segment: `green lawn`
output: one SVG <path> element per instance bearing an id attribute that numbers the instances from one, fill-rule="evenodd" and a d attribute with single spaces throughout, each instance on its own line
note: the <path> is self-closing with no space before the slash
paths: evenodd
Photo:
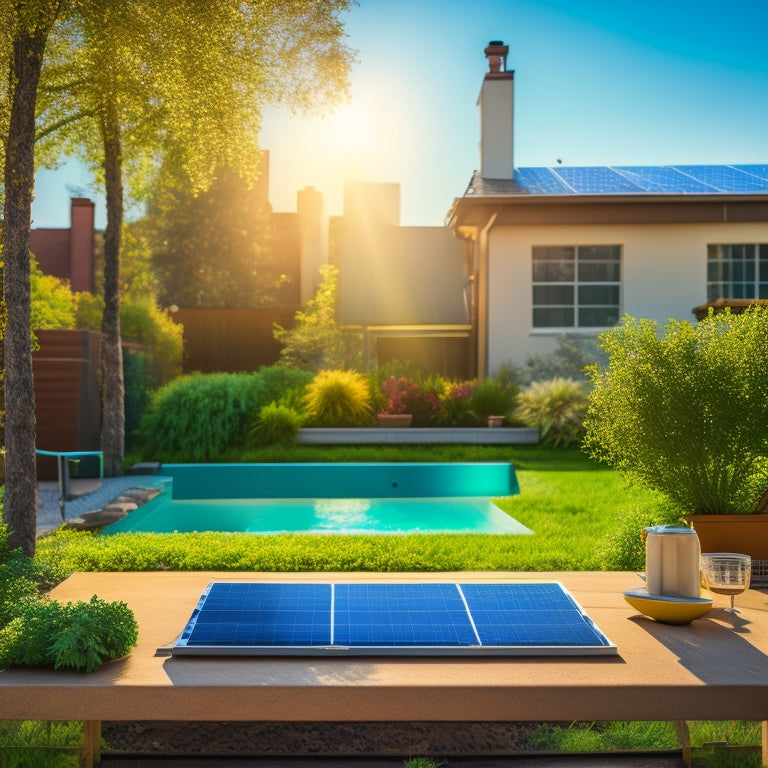
<path id="1" fill-rule="evenodd" d="M 354 447 L 350 448 L 303 447 L 281 452 L 268 451 L 248 455 L 249 460 L 340 461 L 513 461 L 521 487 L 521 494 L 496 500 L 497 505 L 535 532 L 531 535 L 431 534 L 373 536 L 369 535 L 267 535 L 215 533 L 183 534 L 122 534 L 108 537 L 64 530 L 39 540 L 37 560 L 62 575 L 76 570 L 126 571 L 131 570 L 382 571 L 518 570 L 522 571 L 593 570 L 642 568 L 643 551 L 640 533 L 644 524 L 657 521 L 660 505 L 655 493 L 627 488 L 619 474 L 593 463 L 577 451 L 559 451 L 539 447 L 481 446 Z M 628 545 L 615 543 L 617 536 L 633 545 L 629 561 L 624 551 Z M 630 536 L 622 533 L 629 520 Z"/>

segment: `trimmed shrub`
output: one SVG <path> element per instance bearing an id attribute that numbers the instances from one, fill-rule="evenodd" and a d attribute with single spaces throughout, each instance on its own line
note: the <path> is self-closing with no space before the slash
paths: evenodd
<path id="1" fill-rule="evenodd" d="M 215 460 L 225 449 L 242 443 L 253 414 L 261 398 L 262 383 L 258 374 L 231 374 L 227 373 L 205 374 L 196 373 L 178 378 L 157 392 L 142 420 L 139 437 L 142 454 L 161 460 L 181 454 L 188 460 L 199 461 Z"/>
<path id="2" fill-rule="evenodd" d="M 555 378 L 549 381 L 535 382 L 519 393 L 516 415 L 524 425 L 539 429 L 541 443 L 553 447 L 574 447 L 579 444 L 582 434 L 582 425 L 587 407 L 587 397 L 584 386 L 580 383 L 571 379 Z"/>
<path id="3" fill-rule="evenodd" d="M 272 402 L 262 407 L 259 412 L 256 421 L 250 431 L 251 442 L 255 445 L 292 445 L 296 443 L 296 439 L 303 422 L 303 418 L 296 410 L 285 405 Z"/>
<path id="4" fill-rule="evenodd" d="M 660 336 L 656 322 L 625 317 L 623 324 L 602 334 L 600 342 L 609 355 L 608 367 L 590 369 L 594 390 L 590 395 L 584 447 L 590 455 L 618 469 L 629 478 L 667 495 L 688 514 L 753 513 L 768 483 L 768 308 L 754 305 L 738 316 L 727 311 L 710 315 L 696 325 L 671 319 Z"/>
<path id="5" fill-rule="evenodd" d="M 314 426 L 338 427 L 362 426 L 369 423 L 373 412 L 369 402 L 369 391 L 367 379 L 361 374 L 351 370 L 326 370 L 317 374 L 308 386 L 305 401 L 307 412 Z"/>
<path id="6" fill-rule="evenodd" d="M 274 402 L 286 403 L 286 401 L 298 403 L 303 397 L 307 388 L 314 376 L 312 372 L 282 365 L 260 367 L 258 374 L 261 382 L 260 395 L 260 404 L 264 405 Z"/>

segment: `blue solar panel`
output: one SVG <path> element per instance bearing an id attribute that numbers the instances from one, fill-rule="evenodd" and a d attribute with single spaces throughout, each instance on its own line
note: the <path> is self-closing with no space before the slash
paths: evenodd
<path id="1" fill-rule="evenodd" d="M 524 584 L 463 584 L 462 588 L 478 634 L 484 645 L 501 645 L 554 646 L 608 644 L 606 638 L 582 612 L 571 596 L 558 583 Z"/>
<path id="2" fill-rule="evenodd" d="M 217 582 L 208 586 L 174 648 L 173 655 L 225 655 L 400 654 L 405 655 L 446 654 L 596 654 L 615 653 L 615 646 L 601 633 L 561 584 L 554 582 L 524 584 L 486 583 L 277 583 Z"/>
<path id="3" fill-rule="evenodd" d="M 753 164 L 736 166 L 726 165 L 713 165 L 586 167 L 559 166 L 554 168 L 518 168 L 514 174 L 514 185 L 505 192 L 510 195 L 587 195 L 594 194 L 611 195 L 634 194 L 768 194 L 768 165 Z M 505 194 L 497 190 L 492 194 Z"/>
<path id="4" fill-rule="evenodd" d="M 337 644 L 357 646 L 441 646 L 478 645 L 478 641 L 461 595 L 454 584 L 337 584 L 335 590 L 335 628 L 334 639 Z"/>
<path id="5" fill-rule="evenodd" d="M 566 185 L 564 181 L 555 174 L 551 168 L 521 168 L 514 171 L 514 180 L 530 194 L 570 194 L 574 191 Z"/>
<path id="6" fill-rule="evenodd" d="M 638 187 L 626 178 L 611 168 L 605 167 L 560 167 L 554 170 L 576 194 L 599 194 L 607 192 L 614 193 L 630 193 L 640 191 Z"/>

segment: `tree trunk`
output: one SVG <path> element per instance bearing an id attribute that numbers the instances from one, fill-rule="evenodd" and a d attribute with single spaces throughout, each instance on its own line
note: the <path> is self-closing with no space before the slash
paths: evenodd
<path id="1" fill-rule="evenodd" d="M 107 97 L 101 121 L 101 128 L 105 157 L 104 161 L 107 219 L 104 242 L 104 309 L 102 323 L 102 401 L 103 411 L 102 434 L 102 449 L 104 453 L 104 472 L 107 477 L 121 476 L 123 472 L 124 452 L 124 386 L 120 320 L 120 303 L 119 282 L 123 205 L 122 166 L 120 128 L 114 103 Z"/>
<path id="2" fill-rule="evenodd" d="M 4 172 L 5 194 L 3 240 L 4 273 L 3 278 L 3 295 L 7 310 L 7 322 L 4 341 L 6 478 L 3 505 L 3 517 L 9 529 L 9 544 L 12 548 L 19 547 L 29 556 L 34 555 L 36 532 L 36 490 L 35 411 L 31 348 L 30 309 L 30 270 L 29 237 L 34 179 L 35 106 L 36 94 L 48 29 L 41 26 L 31 32 L 20 30 L 14 38 L 10 73 L 11 111 Z"/>

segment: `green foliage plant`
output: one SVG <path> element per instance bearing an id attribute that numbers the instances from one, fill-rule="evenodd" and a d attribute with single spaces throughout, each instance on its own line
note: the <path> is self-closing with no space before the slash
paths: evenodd
<path id="1" fill-rule="evenodd" d="M 362 374 L 352 370 L 325 370 L 319 372 L 308 386 L 305 399 L 307 413 L 313 425 L 327 427 L 346 427 L 363 426 L 369 423 L 373 414 L 369 399 L 368 382 Z"/>
<path id="2" fill-rule="evenodd" d="M 583 384 L 574 379 L 555 378 L 548 381 L 534 382 L 519 393 L 516 417 L 528 427 L 538 428 L 540 435 L 542 444 L 554 447 L 574 447 L 579 444 L 582 434 L 582 426 L 587 407 L 587 395 Z"/>
<path id="3" fill-rule="evenodd" d="M 471 399 L 477 384 L 473 381 L 448 383 L 440 397 L 440 407 L 435 419 L 437 425 L 445 427 L 471 427 L 479 425 L 479 420 L 472 410 Z"/>
<path id="4" fill-rule="evenodd" d="M 332 265 L 324 265 L 321 269 L 321 280 L 314 298 L 307 303 L 303 310 L 296 311 L 293 328 L 285 329 L 275 323 L 273 334 L 276 340 L 281 343 L 280 364 L 314 372 L 326 369 L 362 369 L 362 335 L 358 331 L 343 329 L 336 320 L 337 310 L 338 268 Z"/>
<path id="5" fill-rule="evenodd" d="M 518 391 L 516 387 L 510 384 L 505 384 L 493 378 L 489 378 L 479 383 L 470 397 L 470 409 L 476 415 L 480 422 L 487 422 L 488 416 L 495 415 L 508 416 L 514 409 L 516 404 Z"/>
<path id="6" fill-rule="evenodd" d="M 296 443 L 298 432 L 303 422 L 303 417 L 294 409 L 282 404 L 272 402 L 265 405 L 260 409 L 256 420 L 250 432 L 250 441 L 256 445 L 292 445 Z"/>
<path id="7" fill-rule="evenodd" d="M 260 397 L 260 404 L 265 405 L 272 402 L 278 402 L 295 407 L 303 397 L 307 387 L 314 377 L 312 372 L 293 367 L 282 365 L 262 366 L 258 372 L 261 384 Z"/>
<path id="8" fill-rule="evenodd" d="M 215 461 L 226 449 L 243 442 L 250 422 L 260 397 L 260 382 L 258 374 L 231 374 L 227 373 L 205 374 L 196 373 L 177 378 L 156 393 L 143 417 L 138 437 L 143 453 L 161 460 L 165 457 L 182 454 L 192 461 Z"/>
<path id="9" fill-rule="evenodd" d="M 138 627 L 132 612 L 124 602 L 107 602 L 93 595 L 89 602 L 81 601 L 64 604 L 48 599 L 24 603 L 16 617 L 0 630 L 0 666 L 54 667 L 78 671 L 91 672 L 103 663 L 124 656 L 135 645 L 138 635 Z"/>
<path id="10" fill-rule="evenodd" d="M 608 367 L 590 369 L 594 389 L 589 398 L 584 447 L 590 455 L 621 471 L 626 477 L 663 493 L 686 514 L 752 513 L 768 485 L 768 308 L 754 305 L 741 314 L 713 313 L 695 325 L 671 319 L 661 335 L 655 321 L 626 317 L 621 325 L 604 333 L 600 341 L 609 355 Z"/>

